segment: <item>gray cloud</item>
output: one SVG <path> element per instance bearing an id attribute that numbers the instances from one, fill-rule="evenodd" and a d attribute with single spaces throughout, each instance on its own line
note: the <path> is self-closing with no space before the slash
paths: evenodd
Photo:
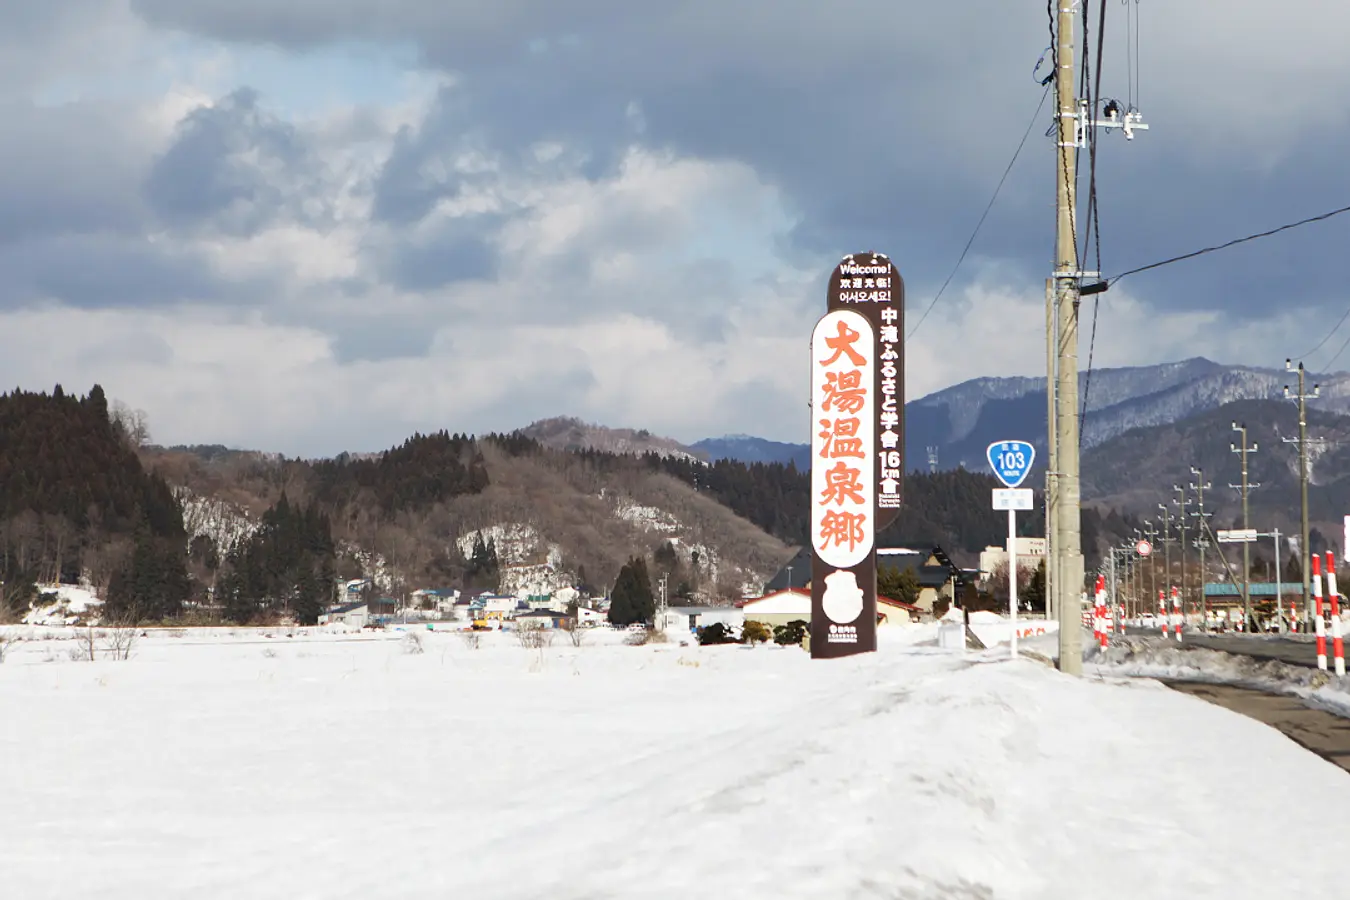
<path id="1" fill-rule="evenodd" d="M 0 129 L 0 243 L 68 232 L 114 231 L 126 234 L 139 230 L 146 214 L 136 195 L 136 186 L 144 173 L 145 151 L 129 108 L 115 104 L 73 103 L 65 106 L 40 108 L 27 103 L 0 103 L 5 128 Z"/>
<path id="2" fill-rule="evenodd" d="M 318 189 L 315 171 L 322 165 L 293 127 L 260 109 L 257 92 L 241 87 L 215 105 L 194 110 L 179 124 L 175 141 L 155 162 L 146 183 L 146 195 L 152 207 L 166 224 L 182 228 L 206 224 L 235 235 L 253 235 L 282 216 L 312 224 L 321 221 L 325 201 Z"/>
<path id="3" fill-rule="evenodd" d="M 86 235 L 73 234 L 58 237 L 19 241 L 0 246 L 0 270 L 5 274 L 0 286 L 0 308 L 13 308 L 54 300 L 85 309 L 174 305 L 178 303 L 220 301 L 233 293 L 199 257 L 164 244 L 100 234 Z"/>
<path id="4" fill-rule="evenodd" d="M 461 343 L 516 329 L 614 321 L 621 313 L 662 324 L 642 333 L 673 369 L 702 352 L 705 375 L 728 343 L 761 331 L 805 327 L 823 302 L 824 276 L 841 253 L 874 247 L 891 253 L 906 277 L 912 316 L 918 313 L 953 263 L 1029 119 L 1040 93 L 1030 68 L 1047 41 L 1044 10 L 989 0 L 971 4 L 883 4 L 880 0 L 691 0 L 658 8 L 618 0 L 132 0 L 131 7 L 153 26 L 236 42 L 311 49 L 334 41 L 412 42 L 427 65 L 454 74 L 423 119 L 407 127 L 382 161 L 375 153 L 388 145 L 389 113 L 364 111 L 316 125 L 271 114 L 267 96 L 242 88 L 191 113 L 167 141 L 147 127 L 144 110 L 91 102 L 0 105 L 0 312 L 53 300 L 81 309 L 163 307 L 180 302 L 247 307 L 250 327 L 305 326 L 311 330 L 296 366 L 277 370 L 293 391 L 345 391 L 359 409 L 377 409 L 383 384 L 426 358 L 427 378 L 458 386 Z M 1350 129 L 1340 94 L 1350 88 L 1350 62 L 1338 51 L 1350 9 L 1331 0 L 1310 0 L 1319 27 L 1288 46 L 1275 39 L 1279 14 L 1254 0 L 1197 0 L 1145 34 L 1145 105 L 1153 129 L 1127 145 L 1118 135 L 1103 139 L 1098 181 L 1107 275 L 1342 204 L 1350 183 L 1342 164 Z M 1274 331 L 1258 325 L 1274 308 L 1309 307 L 1309 346 L 1339 316 L 1346 293 L 1335 265 L 1349 218 L 1126 280 L 1100 300 L 1127 309 L 1129 335 L 1119 328 L 1102 330 L 1098 359 L 1150 353 L 1148 316 L 1182 324 L 1210 321 L 1183 311 L 1218 310 L 1237 337 L 1216 345 L 1266 353 Z M 1033 296 L 1051 264 L 1053 144 L 1039 133 L 1052 123 L 1047 105 L 967 264 L 932 323 L 969 340 L 974 318 L 999 315 L 999 299 L 975 302 L 962 289 L 976 282 L 992 290 Z M 119 5 L 0 3 L 0 97 L 46 90 L 59 97 L 61 77 L 87 78 L 91 63 L 81 61 L 101 41 L 115 71 L 144 37 Z M 449 427 L 510 428 L 529 418 L 567 411 L 603 420 L 609 413 L 576 398 L 604 396 L 615 404 L 665 387 L 634 384 L 618 400 L 613 375 L 583 351 L 614 356 L 623 340 L 608 334 L 603 349 L 578 346 L 542 384 L 513 387 L 490 411 L 441 405 L 475 421 Z M 775 192 L 793 226 L 774 247 L 764 234 L 770 213 L 751 179 L 619 182 L 633 145 L 709 167 L 739 161 Z M 801 416 L 777 369 L 763 384 L 742 384 L 722 396 L 727 430 L 763 430 Z M 166 351 L 153 341 L 140 341 L 152 324 L 99 352 L 163 363 Z M 775 254 L 792 270 L 818 268 L 818 285 L 765 285 L 758 280 Z M 983 357 L 956 364 L 947 352 L 932 357 L 942 377 L 971 365 L 1004 366 L 1024 356 Z M 1106 93 L 1121 94 L 1123 33 L 1112 30 Z M 374 417 L 388 443 L 397 442 L 412 412 Z M 350 431 L 294 439 L 350 444 Z M 1194 333 L 1188 352 L 1206 353 L 1212 334 Z M 1296 93 L 1288 89 L 1314 63 L 1318 76 Z M 293 346 L 293 333 L 273 334 L 279 356 Z M 1211 40 L 1213 15 L 1224 15 L 1223 41 Z M 307 429 L 283 415 L 267 427 Z M 202 337 L 179 353 L 211 352 Z M 747 309 L 765 316 L 763 327 L 746 325 Z M 238 241 L 280 225 L 265 241 Z M 1269 347 L 1275 360 L 1301 348 Z"/>
<path id="5" fill-rule="evenodd" d="M 785 191 L 801 218 L 788 252 L 826 257 L 870 245 L 888 248 L 910 280 L 912 301 L 922 301 L 944 276 L 985 202 L 1038 97 L 1030 68 L 1049 37 L 1042 11 L 998 2 L 917 6 L 860 0 L 839 4 L 753 0 L 703 0 L 636 14 L 630 4 L 597 2 L 563 7 L 543 2 L 372 4 L 354 1 L 276 5 L 258 0 L 140 1 L 136 7 L 152 20 L 236 40 L 273 40 L 300 46 L 366 33 L 417 42 L 429 62 L 464 75 L 463 90 L 447 91 L 419 135 L 420 157 L 470 129 L 507 153 L 541 140 L 564 139 L 587 148 L 592 178 L 611 168 L 632 124 L 624 114 L 630 101 L 640 101 L 648 140 L 704 157 L 743 159 Z M 1304 95 L 1281 101 L 1277 116 L 1322 115 L 1316 140 L 1288 148 L 1251 106 L 1244 126 L 1238 97 L 1269 94 L 1273 82 L 1294 77 L 1302 57 L 1271 45 L 1272 14 L 1262 4 L 1225 2 L 1187 11 L 1173 33 L 1158 26 L 1145 31 L 1142 58 L 1152 130 L 1133 142 L 1103 140 L 1100 199 L 1106 269 L 1189 251 L 1217 230 L 1220 239 L 1312 212 L 1341 180 L 1336 162 L 1350 137 L 1345 117 L 1315 112 L 1350 82 L 1350 63 L 1337 65 Z M 1337 232 L 1322 228 L 1283 248 L 1254 248 L 1169 271 L 1146 295 L 1160 306 L 1224 308 L 1239 316 L 1265 315 L 1273 288 L 1304 300 L 1342 294 L 1318 261 L 1336 244 Z M 975 252 L 1018 260 L 1027 279 L 1049 270 L 1053 152 L 1050 141 L 1034 135 L 1011 184 Z M 414 217 L 455 185 L 398 180 L 393 160 L 379 201 L 382 215 Z M 1105 93 L 1124 95 L 1124 20 L 1111 3 Z M 1350 21 L 1345 7 L 1322 1 L 1318 15 L 1329 33 Z M 1223 14 L 1225 47 L 1207 49 L 1207 16 Z M 1271 157 L 1264 169 L 1251 163 L 1253 153 Z"/>

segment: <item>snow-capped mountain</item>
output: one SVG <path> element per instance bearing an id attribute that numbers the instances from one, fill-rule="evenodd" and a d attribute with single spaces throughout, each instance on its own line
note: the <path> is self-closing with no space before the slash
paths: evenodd
<path id="1" fill-rule="evenodd" d="M 1220 364 L 1202 357 L 1161 365 L 1092 370 L 1079 376 L 1080 397 L 1085 401 L 1082 440 L 1084 449 L 1094 448 L 1132 429 L 1174 423 L 1236 401 L 1282 398 L 1285 386 L 1296 389 L 1297 375 L 1282 369 Z M 986 468 L 985 452 L 989 443 L 1003 439 L 1025 439 L 1044 451 L 1047 415 L 1044 377 L 984 377 L 973 379 L 906 403 L 906 452 L 908 469 L 928 469 L 932 448 L 938 469 Z M 785 444 L 738 436 L 701 441 L 693 446 L 715 456 L 751 462 L 801 460 L 809 454 L 808 444 Z M 1350 374 L 1306 375 L 1307 387 L 1320 382 L 1320 395 L 1315 407 L 1329 412 L 1350 413 Z"/>

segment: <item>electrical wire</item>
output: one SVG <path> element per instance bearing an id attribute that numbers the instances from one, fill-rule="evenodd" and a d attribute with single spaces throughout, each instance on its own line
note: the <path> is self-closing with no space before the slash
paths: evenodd
<path id="1" fill-rule="evenodd" d="M 1326 220 L 1350 211 L 1350 205 L 1283 225 L 1276 228 L 1239 238 L 1217 245 L 1212 246 L 1125 271 L 1105 280 L 1101 283 L 1109 287 L 1125 277 L 1222 250 L 1247 242 L 1267 237 L 1308 224 Z"/>
<path id="2" fill-rule="evenodd" d="M 1089 123 L 1088 134 L 1089 156 L 1089 191 L 1087 233 L 1085 237 L 1085 250 L 1087 237 L 1091 237 L 1095 249 L 1096 269 L 1100 278 L 1101 266 L 1101 254 L 1099 220 L 1099 207 L 1096 186 L 1097 128 Z M 1080 448 L 1086 426 L 1095 348 L 1098 315 L 1100 307 L 1099 299 L 1094 294 L 1092 321 L 1087 364 L 1081 406 L 1078 432 Z M 1099 0 L 1099 16 L 1097 38 L 1097 53 L 1095 74 L 1092 80 L 1092 92 L 1088 98 L 1089 115 L 1094 118 L 1099 101 L 1105 41 L 1106 0 Z M 1083 2 L 1085 18 L 1087 13 L 1087 3 Z M 1090 64 L 1085 54 L 1085 68 Z"/>
<path id="3" fill-rule="evenodd" d="M 1052 86 L 1048 84 L 1043 91 L 1035 112 L 1014 153 L 1001 176 L 989 201 L 974 228 L 950 273 L 915 325 L 911 328 L 906 336 L 906 340 L 911 339 L 932 311 L 959 270 L 987 218 L 1041 113 Z"/>
<path id="4" fill-rule="evenodd" d="M 1350 308 L 1348 308 L 1336 325 L 1325 333 L 1322 339 L 1317 345 L 1307 352 L 1291 358 L 1305 359 L 1320 350 L 1340 328 L 1350 316 Z"/>
<path id="5" fill-rule="evenodd" d="M 1125 6 L 1127 19 L 1126 28 L 1126 44 L 1127 50 L 1126 54 L 1127 70 L 1127 110 L 1134 110 L 1134 68 L 1133 29 L 1130 0 L 1122 0 L 1122 4 Z"/>
<path id="6" fill-rule="evenodd" d="M 1335 355 L 1320 367 L 1325 372 L 1329 372 L 1332 365 L 1350 345 L 1350 338 L 1347 338 Z M 1350 315 L 1349 311 L 1346 315 Z"/>

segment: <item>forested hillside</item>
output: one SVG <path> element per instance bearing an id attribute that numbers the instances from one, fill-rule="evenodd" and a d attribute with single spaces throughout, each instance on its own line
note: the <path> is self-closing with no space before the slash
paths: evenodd
<path id="1" fill-rule="evenodd" d="M 382 596 L 403 597 L 420 587 L 537 592 L 578 585 L 604 591 L 632 558 L 643 557 L 674 598 L 732 601 L 763 584 L 807 541 L 810 473 L 782 463 L 705 462 L 669 452 L 626 453 L 549 447 L 527 434 L 417 434 L 383 453 L 310 461 L 216 447 L 161 448 L 148 444 L 147 422 L 110 408 L 98 386 L 86 397 L 18 392 L 0 397 L 0 572 L 8 616 L 25 611 L 38 583 L 88 581 L 117 619 L 271 621 L 283 616 L 310 623 L 334 598 L 340 581 L 368 578 Z M 880 539 L 884 545 L 941 545 L 959 564 L 972 565 L 982 547 L 1003 542 L 1005 519 L 990 508 L 993 477 L 961 470 L 907 475 L 903 513 Z M 1083 532 L 1088 562 L 1136 524 L 1110 512 L 1084 511 Z M 1019 517 L 1023 534 L 1041 535 L 1043 517 L 1037 512 Z"/>
<path id="2" fill-rule="evenodd" d="M 0 577 L 5 611 L 24 610 L 35 594 L 34 582 L 76 581 L 82 572 L 125 607 L 134 604 L 127 592 L 132 566 L 163 573 L 162 582 L 141 601 L 151 614 L 174 615 L 188 595 L 184 568 L 186 538 L 179 507 L 166 481 L 144 471 L 126 432 L 112 418 L 104 391 L 96 384 L 85 398 L 68 394 L 58 385 L 51 394 L 16 391 L 0 396 Z"/>

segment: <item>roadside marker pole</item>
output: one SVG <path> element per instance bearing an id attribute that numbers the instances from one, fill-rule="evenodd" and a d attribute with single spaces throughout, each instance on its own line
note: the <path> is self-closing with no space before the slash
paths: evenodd
<path id="1" fill-rule="evenodd" d="M 1314 623 L 1316 639 L 1316 646 L 1317 668 L 1323 671 L 1327 670 L 1327 661 L 1323 597 L 1321 583 L 1321 558 L 1316 554 L 1311 554 L 1311 585 L 1315 609 Z"/>
<path id="2" fill-rule="evenodd" d="M 1100 640 L 1100 644 L 1103 649 L 1107 648 L 1109 641 L 1109 637 L 1112 626 L 1111 617 L 1111 610 L 1106 593 L 1105 577 L 1098 575 L 1098 582 L 1099 591 L 1098 596 L 1103 619 Z"/>
<path id="3" fill-rule="evenodd" d="M 1096 578 L 1093 605 L 1093 638 L 1101 646 L 1105 646 L 1103 613 L 1104 609 L 1104 577 L 1100 575 Z"/>
<path id="4" fill-rule="evenodd" d="M 1161 626 L 1161 632 L 1165 639 L 1168 634 L 1168 628 L 1167 605 L 1164 590 L 1159 588 L 1158 595 L 1159 619 Z"/>
<path id="5" fill-rule="evenodd" d="M 1333 552 L 1327 551 L 1326 558 L 1327 595 L 1330 601 L 1331 623 L 1331 633 L 1333 648 L 1334 671 L 1337 676 L 1345 676 L 1345 666 L 1341 626 L 1339 596 L 1335 572 L 1335 560 Z"/>
<path id="6" fill-rule="evenodd" d="M 1178 589 L 1173 586 L 1172 593 L 1174 628 L 1175 637 L 1178 642 L 1182 641 L 1182 632 L 1184 620 L 1184 614 L 1182 608 L 1182 601 Z"/>

